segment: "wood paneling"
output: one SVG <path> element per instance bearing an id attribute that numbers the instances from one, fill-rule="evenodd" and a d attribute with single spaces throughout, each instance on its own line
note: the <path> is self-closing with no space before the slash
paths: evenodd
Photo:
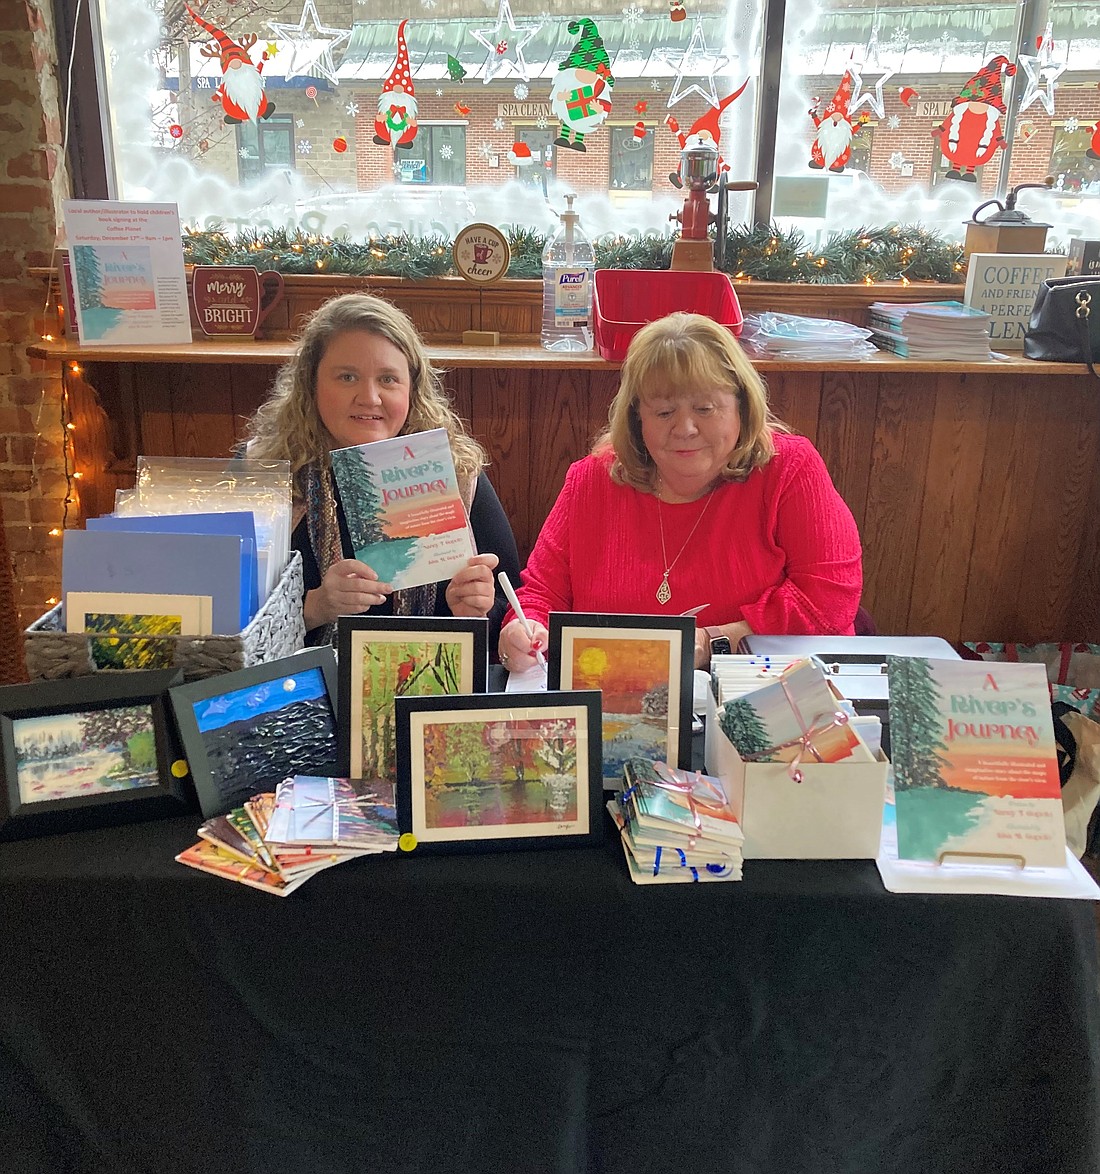
<path id="1" fill-rule="evenodd" d="M 1085 368 L 1017 361 L 997 365 L 913 364 L 885 358 L 862 364 L 761 363 L 777 413 L 814 440 L 858 522 L 864 546 L 865 603 L 883 632 L 939 634 L 951 640 L 1100 639 L 1100 390 Z M 65 368 L 74 414 L 82 509 L 92 516 L 112 509 L 115 488 L 132 485 L 137 454 L 224 456 L 271 385 L 276 366 L 288 348 L 272 343 L 190 351 L 98 354 L 50 343 L 49 356 L 82 361 L 82 375 Z M 592 355 L 555 356 L 534 348 L 452 348 L 432 346 L 458 411 L 491 455 L 491 476 L 512 521 L 522 556 L 526 556 L 572 462 L 587 453 L 618 384 L 618 370 Z"/>

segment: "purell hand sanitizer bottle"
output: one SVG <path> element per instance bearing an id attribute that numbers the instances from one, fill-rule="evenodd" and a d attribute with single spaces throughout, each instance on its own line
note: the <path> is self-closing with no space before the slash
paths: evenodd
<path id="1" fill-rule="evenodd" d="M 544 250 L 542 258 L 544 287 L 544 297 L 541 342 L 543 348 L 554 351 L 584 351 L 592 348 L 592 286 L 595 267 L 595 254 L 592 244 L 579 227 L 579 214 L 571 207 L 576 195 L 566 195 L 567 210 L 560 215 L 561 225 Z"/>

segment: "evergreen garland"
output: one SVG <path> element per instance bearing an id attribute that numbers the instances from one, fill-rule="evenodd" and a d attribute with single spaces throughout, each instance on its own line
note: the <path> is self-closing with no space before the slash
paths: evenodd
<path id="1" fill-rule="evenodd" d="M 847 284 L 898 281 L 960 283 L 964 269 L 963 246 L 919 225 L 895 225 L 831 233 L 822 247 L 811 247 L 802 231 L 780 229 L 777 225 L 732 226 L 727 236 L 724 270 L 736 279 L 813 284 Z M 244 231 L 231 238 L 223 230 L 186 231 L 183 242 L 186 263 L 209 265 L 248 265 L 283 273 L 397 277 L 413 280 L 454 275 L 450 240 L 439 234 L 419 237 L 403 234 L 372 236 L 362 244 L 343 238 L 331 239 L 299 231 Z M 655 234 L 640 237 L 606 236 L 595 241 L 597 268 L 640 269 L 669 269 L 675 234 Z M 512 227 L 506 231 L 512 256 L 507 276 L 516 279 L 541 278 L 541 255 L 549 236 L 533 229 Z"/>

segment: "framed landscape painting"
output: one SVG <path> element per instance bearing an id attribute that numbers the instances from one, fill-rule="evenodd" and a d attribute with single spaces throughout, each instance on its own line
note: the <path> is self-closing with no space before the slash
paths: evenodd
<path id="1" fill-rule="evenodd" d="M 594 690 L 443 697 L 398 697 L 396 703 L 398 742 L 397 812 L 402 848 L 432 851 L 477 851 L 568 846 L 597 842 L 602 836 L 600 765 L 600 697 Z"/>
<path id="2" fill-rule="evenodd" d="M 225 814 L 259 792 L 273 790 L 284 778 L 295 775 L 334 776 L 337 753 L 335 712 L 336 664 L 332 647 L 311 648 L 285 658 L 171 688 L 169 694 L 187 761 L 204 818 Z"/>
<path id="3" fill-rule="evenodd" d="M 485 618 L 349 616 L 338 619 L 337 636 L 339 675 L 339 773 L 341 777 L 396 780 L 396 746 L 395 699 L 402 696 L 428 696 L 485 693 L 488 667 L 488 622 Z"/>
<path id="4" fill-rule="evenodd" d="M 183 679 L 178 669 L 145 672 L 107 673 L 0 688 L 0 744 L 2 748 L 2 784 L 0 788 L 0 840 L 10 840 L 184 813 L 190 805 L 187 784 L 172 772 L 167 689 Z"/>
<path id="5" fill-rule="evenodd" d="M 678 768 L 691 766 L 691 712 L 695 622 L 693 617 L 572 613 L 550 613 L 548 689 L 599 689 L 602 694 L 602 754 L 604 787 L 617 790 L 622 784 L 623 763 L 632 756 L 665 761 Z"/>

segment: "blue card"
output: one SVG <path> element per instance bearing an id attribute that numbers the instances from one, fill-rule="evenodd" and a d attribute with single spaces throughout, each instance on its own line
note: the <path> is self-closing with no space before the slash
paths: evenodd
<path id="1" fill-rule="evenodd" d="M 258 609 L 258 576 L 254 514 L 250 511 L 127 516 L 108 515 L 87 520 L 87 530 L 103 530 L 178 533 L 237 534 L 244 540 L 242 544 L 242 601 L 241 624 L 242 630 Z"/>
<path id="2" fill-rule="evenodd" d="M 139 532 L 103 530 L 65 530 L 63 542 L 62 571 L 63 593 L 78 591 L 209 595 L 212 599 L 212 626 L 214 634 L 237 634 L 242 628 L 242 539 L 239 535 Z"/>

